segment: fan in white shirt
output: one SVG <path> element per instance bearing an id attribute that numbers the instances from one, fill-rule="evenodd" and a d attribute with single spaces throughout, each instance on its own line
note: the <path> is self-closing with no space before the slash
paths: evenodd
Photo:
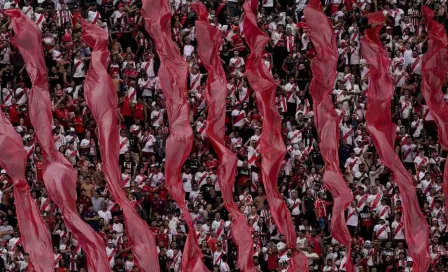
<path id="1" fill-rule="evenodd" d="M 359 171 L 359 166 L 361 163 L 361 159 L 358 157 L 356 157 L 354 152 L 352 151 L 350 154 L 350 158 L 347 159 L 345 163 L 345 168 L 350 170 L 351 171 L 355 173 Z"/>
<path id="2" fill-rule="evenodd" d="M 380 240 L 380 241 L 384 241 L 389 240 L 391 233 L 390 227 L 385 223 L 385 220 L 380 218 L 379 220 L 379 224 L 375 225 L 373 232 L 374 238 Z"/>
<path id="3" fill-rule="evenodd" d="M 34 7 L 30 6 L 30 2 L 29 1 L 25 1 L 25 5 L 22 9 L 22 13 L 26 15 L 28 18 L 32 19 L 32 18 L 34 14 L 33 8 Z"/>
<path id="4" fill-rule="evenodd" d="M 192 190 L 192 185 L 193 175 L 189 167 L 188 167 L 184 170 L 186 171 L 182 173 L 182 179 L 184 187 L 184 189 L 186 193 L 190 193 Z"/>
<path id="5" fill-rule="evenodd" d="M 232 74 L 236 75 L 237 76 L 241 76 L 241 70 L 244 68 L 245 62 L 243 58 L 239 56 L 239 52 L 238 51 L 234 51 L 234 57 L 230 59 L 229 64 Z"/>
<path id="6" fill-rule="evenodd" d="M 120 148 L 119 154 L 122 155 L 129 151 L 130 145 L 129 140 L 126 136 L 126 133 L 123 129 L 120 133 L 120 136 L 119 140 L 120 144 L 119 148 Z"/>
<path id="7" fill-rule="evenodd" d="M 154 153 L 154 146 L 156 142 L 156 141 L 155 137 L 151 134 L 149 132 L 145 131 L 143 135 L 140 136 L 140 142 L 142 145 L 142 152 L 149 153 Z"/>
<path id="8" fill-rule="evenodd" d="M 104 201 L 101 205 L 101 207 L 102 209 L 98 211 L 98 214 L 99 218 L 103 218 L 104 220 L 105 225 L 108 225 L 110 221 L 111 223 L 112 217 L 112 216 L 111 212 L 107 209 L 107 205 Z"/>
<path id="9" fill-rule="evenodd" d="M 391 225 L 392 229 L 392 236 L 393 240 L 403 240 L 405 239 L 404 232 L 404 224 L 401 220 L 401 215 L 402 214 L 398 213 L 395 216 L 395 220 L 393 221 Z"/>
<path id="10" fill-rule="evenodd" d="M 191 56 L 195 49 L 191 44 L 191 39 L 187 37 L 185 43 L 185 44 L 183 48 L 183 55 L 185 59 L 190 56 Z"/>

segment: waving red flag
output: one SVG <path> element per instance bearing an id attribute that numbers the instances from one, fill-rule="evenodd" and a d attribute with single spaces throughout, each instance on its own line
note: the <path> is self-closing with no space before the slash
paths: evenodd
<path id="1" fill-rule="evenodd" d="M 28 93 L 30 120 L 34 128 L 37 140 L 42 149 L 44 160 L 44 181 L 46 189 L 51 199 L 60 210 L 66 225 L 87 255 L 89 271 L 110 271 L 109 262 L 106 255 L 105 246 L 103 241 L 97 233 L 79 217 L 76 205 L 76 186 L 77 176 L 71 165 L 67 160 L 55 147 L 52 129 L 52 107 L 48 90 L 47 73 L 44 58 L 40 32 L 36 24 L 18 10 L 6 10 L 5 13 L 11 17 L 11 23 L 16 34 L 10 41 L 19 48 L 26 65 L 26 69 L 31 79 L 33 86 Z"/>
<path id="2" fill-rule="evenodd" d="M 218 179 L 226 209 L 227 209 L 232 217 L 231 235 L 238 249 L 238 267 L 242 272 L 256 271 L 253 262 L 253 257 L 254 253 L 252 236 L 246 218 L 239 210 L 237 205 L 233 200 L 233 189 L 237 163 L 237 156 L 224 146 L 224 140 L 226 107 L 227 85 L 226 75 L 222 66 L 221 59 L 219 55 L 219 49 L 223 43 L 222 32 L 218 29 L 207 22 L 208 14 L 206 7 L 202 3 L 198 2 L 192 4 L 192 8 L 198 15 L 199 20 L 196 20 L 196 34 L 198 45 L 198 50 L 199 56 L 208 73 L 207 87 L 206 88 L 207 94 L 206 98 L 208 107 L 207 124 L 206 132 L 220 160 L 220 164 L 218 168 Z"/>
<path id="3" fill-rule="evenodd" d="M 145 20 L 145 28 L 155 42 L 157 52 L 161 62 L 158 74 L 161 86 L 166 98 L 166 107 L 170 129 L 170 134 L 167 140 L 166 145 L 165 171 L 166 181 L 165 185 L 171 197 L 176 201 L 183 213 L 183 215 L 188 226 L 188 235 L 183 254 L 182 263 L 182 270 L 187 272 L 208 271 L 202 260 L 202 252 L 197 243 L 197 236 L 195 232 L 193 221 L 185 203 L 185 193 L 181 179 L 181 168 L 188 157 L 192 148 L 193 134 L 191 126 L 189 122 L 189 107 L 187 101 L 187 80 L 188 66 L 179 53 L 179 48 L 173 41 L 171 37 L 171 16 L 167 1 L 163 0 L 144 0 L 142 7 L 142 14 Z"/>
<path id="4" fill-rule="evenodd" d="M 285 235 L 288 248 L 292 249 L 293 253 L 288 268 L 289 272 L 308 271 L 308 261 L 303 253 L 296 251 L 296 236 L 295 229 L 292 223 L 291 215 L 284 201 L 280 195 L 277 185 L 278 174 L 283 160 L 286 153 L 285 145 L 282 138 L 281 129 L 281 118 L 276 107 L 274 102 L 277 84 L 263 63 L 262 56 L 266 45 L 270 39 L 257 27 L 256 14 L 257 0 L 251 0 L 251 2 L 246 2 L 243 7 L 245 12 L 243 23 L 243 30 L 247 43 L 251 50 L 251 54 L 247 61 L 246 72 L 250 85 L 255 91 L 258 107 L 263 117 L 263 121 L 262 132 L 260 142 L 260 150 L 263 155 L 262 162 L 262 178 L 266 191 L 267 198 L 274 221 L 281 234 Z"/>
<path id="5" fill-rule="evenodd" d="M 304 14 L 311 31 L 310 38 L 318 53 L 311 63 L 311 69 L 313 73 L 313 78 L 310 85 L 310 93 L 313 97 L 314 111 L 314 120 L 321 140 L 319 144 L 322 156 L 325 162 L 325 171 L 323 177 L 324 186 L 330 191 L 334 199 L 333 210 L 333 216 L 331 222 L 331 234 L 336 240 L 345 245 L 347 249 L 345 267 L 347 271 L 353 271 L 353 267 L 351 257 L 351 237 L 347 227 L 344 213 L 349 204 L 353 201 L 353 196 L 341 174 L 339 168 L 339 137 L 338 116 L 330 96 L 333 90 L 334 84 L 337 74 L 337 66 L 338 54 L 334 31 L 331 23 L 323 12 L 320 0 L 311 0 L 304 10 Z"/>
<path id="6" fill-rule="evenodd" d="M 40 211 L 34 200 L 30 194 L 30 189 L 25 179 L 25 168 L 27 155 L 23 145 L 21 137 L 16 131 L 8 119 L 4 116 L 3 112 L 0 112 L 0 148 L 3 152 L 0 152 L 0 165 L 12 179 L 14 186 L 14 202 L 16 209 L 17 219 L 21 233 L 21 238 L 24 249 L 29 255 L 30 259 L 30 265 L 33 271 L 40 272 L 52 271 L 54 268 L 54 254 L 50 234 L 44 222 L 40 216 Z"/>
<path id="7" fill-rule="evenodd" d="M 435 13 L 428 7 L 423 5 L 422 11 L 429 29 L 428 36 L 428 50 L 423 57 L 422 64 L 422 77 L 421 92 L 425 100 L 430 112 L 434 119 L 438 127 L 439 142 L 444 149 L 448 151 L 448 107 L 444 99 L 444 95 L 442 91 L 442 87 L 445 83 L 448 70 L 448 61 L 447 38 L 446 32 L 444 26 L 433 19 Z M 445 207 L 448 207 L 448 163 L 445 163 L 443 175 L 443 190 L 445 197 Z M 448 209 L 445 209 L 445 213 L 448 219 Z"/>
<path id="8" fill-rule="evenodd" d="M 82 19 L 82 25 L 83 33 L 82 38 L 93 50 L 92 52 L 90 65 L 87 76 L 84 82 L 84 90 L 86 102 L 98 126 L 99 138 L 99 146 L 103 161 L 103 169 L 109 190 L 119 206 L 123 209 L 123 213 L 126 227 L 126 233 L 128 237 L 132 248 L 132 252 L 138 265 L 142 271 L 149 272 L 160 272 L 155 240 L 153 235 L 146 224 L 135 211 L 121 186 L 121 172 L 119 168 L 118 158 L 119 154 L 119 135 L 117 107 L 118 101 L 114 85 L 107 71 L 110 53 L 108 49 L 108 32 L 100 27 L 86 22 Z"/>
<path id="9" fill-rule="evenodd" d="M 390 60 L 378 37 L 385 19 L 381 11 L 373 14 L 369 17 L 369 24 L 376 26 L 365 30 L 365 36 L 361 42 L 363 54 L 370 66 L 369 75 L 369 86 L 367 94 L 368 100 L 368 109 L 366 113 L 367 128 L 371 136 L 378 151 L 380 158 L 384 165 L 392 171 L 399 187 L 403 205 L 403 217 L 406 240 L 409 252 L 414 262 L 413 271 L 422 272 L 426 272 L 430 261 L 429 250 L 429 230 L 418 203 L 412 178 L 394 151 L 394 140 L 396 132 L 396 125 L 391 122 L 391 100 L 394 92 L 394 88 L 391 77 L 388 72 L 390 65 Z"/>

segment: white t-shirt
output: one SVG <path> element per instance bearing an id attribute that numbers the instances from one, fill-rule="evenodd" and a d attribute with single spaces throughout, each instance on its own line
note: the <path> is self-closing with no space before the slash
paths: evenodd
<path id="1" fill-rule="evenodd" d="M 350 206 L 347 209 L 348 214 L 347 223 L 348 226 L 352 226 L 357 227 L 359 223 L 359 218 L 358 213 L 356 209 Z"/>
<path id="2" fill-rule="evenodd" d="M 376 233 L 376 237 L 380 240 L 384 240 L 388 239 L 388 233 L 390 233 L 390 227 L 386 225 L 382 225 L 377 224 L 374 228 L 374 232 Z M 381 233 L 380 232 L 379 234 L 380 230 L 382 230 Z M 385 229 L 384 227 L 385 226 Z"/>
<path id="3" fill-rule="evenodd" d="M 191 55 L 194 51 L 195 50 L 193 46 L 191 45 L 184 45 L 183 52 L 184 58 L 189 57 L 187 56 L 191 56 Z"/>
<path id="4" fill-rule="evenodd" d="M 297 198 L 296 200 L 289 199 L 287 200 L 287 204 L 290 209 L 292 209 L 291 214 L 294 215 L 299 215 L 301 211 L 301 200 Z"/>
<path id="5" fill-rule="evenodd" d="M 405 239 L 404 232 L 404 226 L 402 222 L 393 221 L 391 226 L 394 230 L 393 237 L 393 239 Z M 398 232 L 397 231 L 397 227 L 400 225 Z"/>
<path id="6" fill-rule="evenodd" d="M 156 142 L 156 140 L 154 136 L 152 135 L 148 135 L 146 136 L 142 136 L 142 140 L 144 141 L 144 145 L 142 149 L 142 152 L 154 152 L 154 145 Z"/>
<path id="7" fill-rule="evenodd" d="M 99 218 L 103 218 L 105 222 L 106 226 L 110 221 L 111 219 L 112 221 L 112 216 L 110 211 L 109 210 L 103 211 L 104 210 L 99 210 L 98 213 Z"/>
<path id="8" fill-rule="evenodd" d="M 192 173 L 186 174 L 188 173 L 182 173 L 182 179 L 184 187 L 185 192 L 189 192 L 188 193 L 192 191 L 192 181 L 193 177 Z"/>

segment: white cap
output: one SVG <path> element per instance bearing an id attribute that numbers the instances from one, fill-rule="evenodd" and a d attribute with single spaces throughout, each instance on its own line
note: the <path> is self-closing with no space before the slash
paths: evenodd
<path id="1" fill-rule="evenodd" d="M 410 256 L 406 258 L 408 259 L 405 261 L 409 262 L 413 262 L 412 256 L 411 258 Z"/>
<path id="2" fill-rule="evenodd" d="M 6 170 L 2 169 L 0 172 L 2 174 L 6 174 Z"/>

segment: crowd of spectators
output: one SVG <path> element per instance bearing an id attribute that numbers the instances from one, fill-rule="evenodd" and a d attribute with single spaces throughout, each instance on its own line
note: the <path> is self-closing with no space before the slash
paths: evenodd
<path id="1" fill-rule="evenodd" d="M 110 31 L 110 71 L 119 97 L 120 137 L 120 163 L 123 187 L 133 205 L 156 237 L 161 271 L 180 272 L 187 229 L 181 213 L 164 186 L 165 145 L 169 129 L 163 93 L 157 76 L 160 62 L 151 39 L 144 29 L 140 0 L 99 0 L 95 3 L 69 3 L 45 0 L 1 0 L 2 9 L 18 8 L 41 28 L 54 116 L 54 141 L 57 148 L 71 162 L 78 173 L 77 206 L 81 217 L 104 238 L 112 271 L 140 271 L 131 253 L 121 210 L 109 193 L 103 174 L 95 123 L 84 100 L 83 81 L 88 71 L 91 50 L 81 39 L 81 17 Z M 365 125 L 366 98 L 369 66 L 363 58 L 360 43 L 364 30 L 370 27 L 365 16 L 374 11 L 382 10 L 387 19 L 380 38 L 392 61 L 390 72 L 396 89 L 392 104 L 393 122 L 397 124 L 395 150 L 413 178 L 420 206 L 430 228 L 431 271 L 447 271 L 448 241 L 441 173 L 447 156 L 438 143 L 437 128 L 420 92 L 422 55 L 427 47 L 427 28 L 420 10 L 423 3 L 434 9 L 436 21 L 448 25 L 447 0 L 412 1 L 408 0 L 328 0 L 323 2 L 324 11 L 333 24 L 338 46 L 338 77 L 331 95 L 340 118 L 340 141 L 339 154 L 341 171 L 355 199 L 346 210 L 347 225 L 353 237 L 352 256 L 356 272 L 412 271 L 413 260 L 408 254 L 404 234 L 400 193 L 391 172 L 382 165 Z M 332 197 L 322 183 L 324 164 L 320 151 L 315 127 L 309 85 L 312 76 L 310 64 L 317 53 L 310 39 L 310 30 L 303 13 L 307 0 L 264 0 L 259 3 L 258 24 L 271 39 L 264 56 L 264 63 L 278 83 L 275 102 L 283 119 L 281 125 L 287 152 L 278 180 L 278 187 L 291 212 L 297 235 L 297 248 L 308 257 L 310 271 L 345 271 L 345 248 L 330 236 L 329 227 L 332 215 Z M 234 0 L 205 2 L 210 12 L 209 21 L 222 31 L 224 43 L 221 50 L 222 62 L 228 77 L 226 115 L 226 144 L 239 158 L 234 197 L 252 230 L 255 271 L 286 271 L 291 253 L 272 220 L 261 179 L 259 143 L 263 117 L 257 110 L 253 91 L 245 76 L 245 62 L 249 54 L 240 25 L 243 1 Z M 195 134 L 193 149 L 181 172 L 188 206 L 195 223 L 195 230 L 198 235 L 205 265 L 212 271 L 239 271 L 236 265 L 237 250 L 229 235 L 232 222 L 224 206 L 216 173 L 219 162 L 205 132 L 207 112 L 205 89 L 207 74 L 199 59 L 195 34 L 195 17 L 189 0 L 170 0 L 169 4 L 172 12 L 172 38 L 189 67 L 188 82 L 188 99 L 191 110 L 189 118 Z M 9 41 L 13 34 L 7 15 L 1 14 L 0 59 L 1 108 L 22 137 L 28 159 L 26 176 L 31 192 L 52 235 L 56 271 L 87 271 L 85 255 L 63 222 L 60 212 L 50 200 L 43 183 L 43 158 L 29 119 L 26 97 L 30 82 L 19 52 Z M 27 271 L 28 257 L 21 247 L 12 191 L 14 185 L 3 169 L 0 178 L 0 271 Z"/>

